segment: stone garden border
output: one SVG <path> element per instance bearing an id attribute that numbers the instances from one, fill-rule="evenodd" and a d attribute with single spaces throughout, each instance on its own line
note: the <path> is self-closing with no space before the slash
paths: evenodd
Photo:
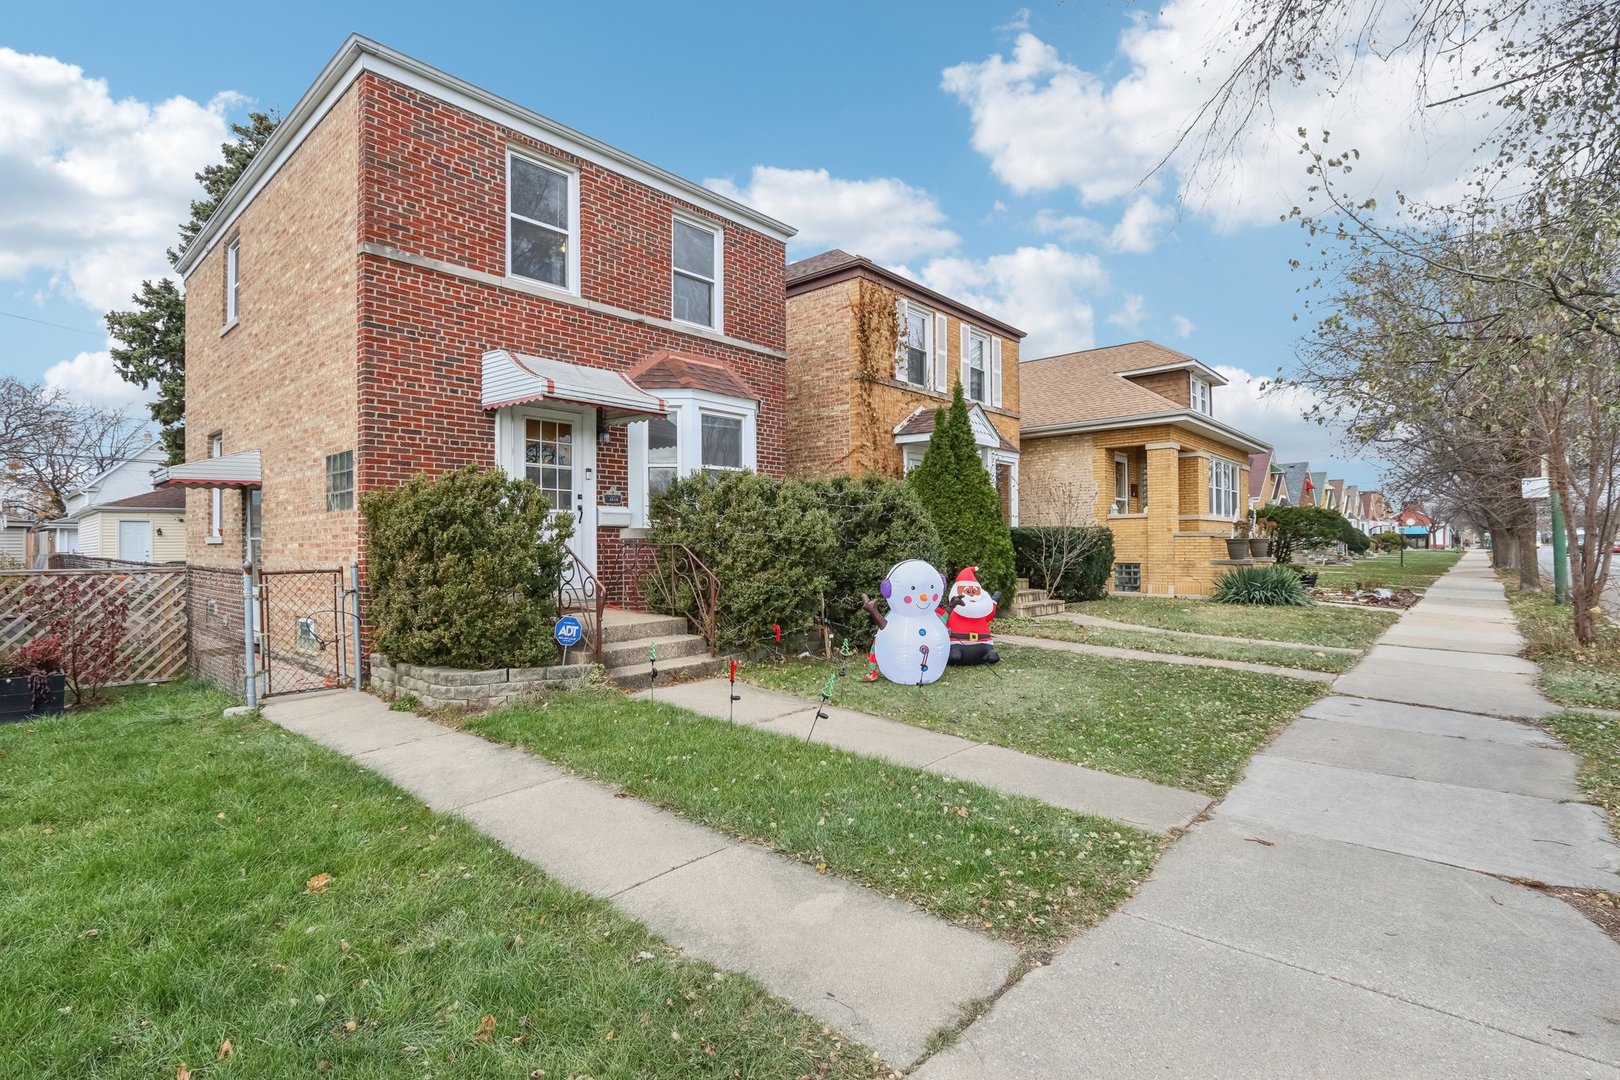
<path id="1" fill-rule="evenodd" d="M 600 667 L 588 663 L 526 668 L 500 668 L 480 670 L 392 663 L 384 654 L 371 653 L 371 687 L 389 698 L 404 694 L 413 695 L 425 709 L 451 708 L 490 709 L 547 692 L 578 686 L 600 674 Z"/>

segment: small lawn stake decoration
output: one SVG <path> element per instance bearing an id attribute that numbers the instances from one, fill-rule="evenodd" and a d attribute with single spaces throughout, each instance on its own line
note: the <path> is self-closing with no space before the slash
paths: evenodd
<path id="1" fill-rule="evenodd" d="M 740 696 L 736 693 L 736 676 L 738 664 L 736 660 L 732 659 L 729 664 L 729 719 L 734 722 L 735 703 L 740 700 Z"/>
<path id="2" fill-rule="evenodd" d="M 834 673 L 829 675 L 822 689 L 820 702 L 818 703 L 812 720 L 812 724 L 806 737 L 806 743 L 810 742 L 814 732 L 816 724 L 819 719 L 828 718 L 825 707 L 832 698 L 838 673 Z"/>
<path id="3" fill-rule="evenodd" d="M 650 666 L 649 685 L 649 700 L 652 700 L 654 696 L 654 688 L 658 674 L 658 670 L 656 666 L 657 654 L 657 649 L 656 642 L 649 643 L 649 662 Z"/>
<path id="4" fill-rule="evenodd" d="M 936 612 L 943 599 L 944 581 L 938 570 L 923 560 L 906 560 L 891 568 L 881 586 L 882 596 L 889 602 L 887 615 L 879 611 L 875 601 L 863 594 L 862 604 L 878 626 L 872 653 L 878 669 L 886 679 L 904 685 L 923 685 L 935 682 L 943 675 L 946 665 L 938 659 L 949 655 L 949 640 L 945 626 Z"/>

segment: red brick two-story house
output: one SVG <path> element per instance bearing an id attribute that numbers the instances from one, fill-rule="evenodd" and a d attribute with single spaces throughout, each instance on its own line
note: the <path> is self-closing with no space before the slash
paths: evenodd
<path id="1" fill-rule="evenodd" d="M 187 464 L 170 469 L 168 480 L 190 486 L 188 559 L 198 565 L 239 566 L 246 556 L 268 569 L 365 565 L 365 538 L 358 500 L 370 490 L 470 463 L 499 466 L 540 486 L 575 523 L 574 551 L 615 603 L 633 603 L 647 553 L 637 541 L 649 492 L 680 473 L 733 469 L 784 472 L 785 242 L 793 230 L 749 208 L 377 43 L 352 36 L 289 114 L 179 262 L 187 301 Z"/>

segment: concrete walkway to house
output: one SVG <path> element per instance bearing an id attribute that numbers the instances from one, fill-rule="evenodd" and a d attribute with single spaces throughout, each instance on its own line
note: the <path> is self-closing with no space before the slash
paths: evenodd
<path id="1" fill-rule="evenodd" d="M 1554 710 L 1534 689 L 1534 669 L 1505 651 L 1517 636 L 1501 589 L 1482 554 L 1469 554 L 1396 624 L 1359 664 L 1254 761 L 1227 799 L 1169 850 L 1135 899 L 1019 982 L 955 1043 L 912 1075 L 918 1079 L 1166 1076 L 1211 1078 L 1620 1078 L 1620 946 L 1566 902 L 1509 879 L 1536 879 L 1551 885 L 1620 891 L 1620 853 L 1601 810 L 1578 800 L 1575 758 L 1535 728 L 1516 719 Z"/>
<path id="2" fill-rule="evenodd" d="M 1220 635 L 1164 628 L 1145 624 L 1128 623 L 1069 611 L 1038 617 L 1038 621 L 1063 621 L 1094 628 L 1138 633 L 1164 635 L 1194 640 L 1350 655 L 1359 655 L 1364 651 L 1358 648 L 1317 645 L 1307 643 Z"/>
<path id="3" fill-rule="evenodd" d="M 1055 639 L 1040 638 L 997 633 L 996 640 L 1003 643 L 1099 656 L 1114 659 L 1156 662 L 1189 666 L 1212 667 L 1274 675 L 1314 682 L 1331 683 L 1338 677 L 1332 673 L 1245 661 L 1162 653 L 1143 650 L 1087 644 Z"/>
<path id="4" fill-rule="evenodd" d="M 321 743 L 388 778 L 435 810 L 456 814 L 557 879 L 610 902 L 680 948 L 720 968 L 746 973 L 783 998 L 874 1051 L 893 1067 L 903 1067 L 923 1055 L 929 1035 L 958 1021 L 964 1006 L 1001 989 L 1018 960 L 1015 948 L 956 927 L 897 900 L 705 828 L 566 772 L 534 756 L 397 711 L 365 693 L 338 691 L 273 699 L 263 709 L 269 720 Z"/>
<path id="5" fill-rule="evenodd" d="M 1116 820 L 1162 834 L 1190 824 L 1212 801 L 1210 796 L 1130 777 L 1124 777 L 939 732 L 853 710 L 828 705 L 826 718 L 814 722 L 813 741 L 978 784 L 1003 792 L 1031 797 L 1063 808 Z M 802 739 L 810 736 L 817 703 L 739 681 L 734 720 L 777 734 Z M 723 678 L 657 688 L 655 699 L 720 719 L 731 717 L 730 684 Z"/>

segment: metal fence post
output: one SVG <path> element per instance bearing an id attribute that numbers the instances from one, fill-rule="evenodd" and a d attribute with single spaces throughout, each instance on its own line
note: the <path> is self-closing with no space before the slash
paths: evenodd
<path id="1" fill-rule="evenodd" d="M 362 651 L 361 633 L 362 629 L 360 598 L 360 583 L 358 563 L 354 561 L 350 567 L 352 625 L 351 629 L 352 649 L 352 686 L 357 690 L 361 689 L 362 673 L 361 661 Z"/>
<path id="2" fill-rule="evenodd" d="M 256 602 L 251 563 L 245 563 L 243 569 L 243 593 L 245 688 L 246 702 L 249 708 L 258 707 L 257 667 L 255 660 L 255 642 Z"/>

